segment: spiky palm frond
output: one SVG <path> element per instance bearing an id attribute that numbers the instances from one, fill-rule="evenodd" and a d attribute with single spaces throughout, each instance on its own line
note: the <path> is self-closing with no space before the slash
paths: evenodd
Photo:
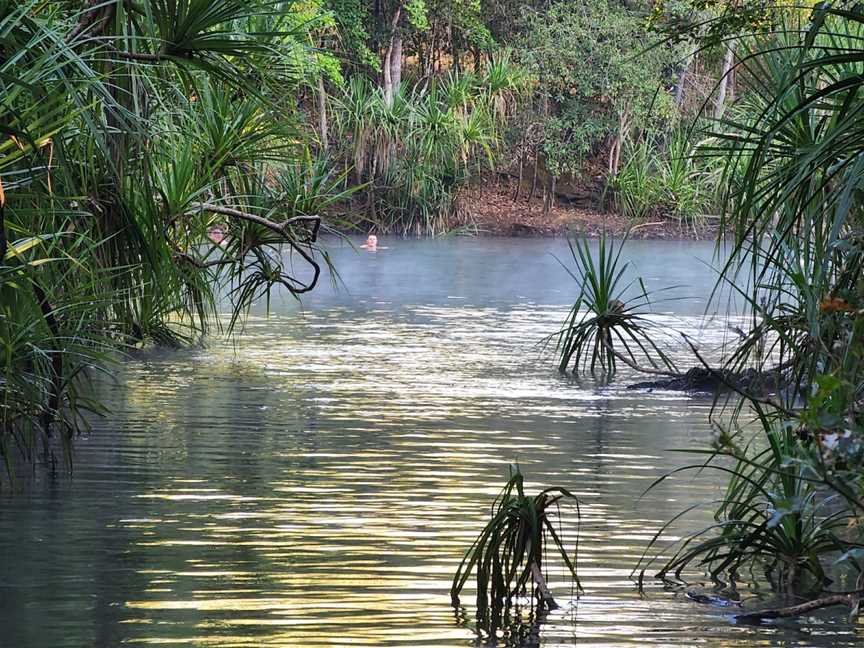
<path id="1" fill-rule="evenodd" d="M 494 618 L 500 618 L 503 609 L 512 605 L 515 598 L 530 590 L 532 598 L 536 594 L 539 604 L 552 608 L 556 607 L 543 574 L 548 547 L 560 558 L 568 575 L 581 591 L 581 586 L 577 572 L 578 536 L 571 554 L 567 549 L 561 525 L 556 526 L 556 517 L 560 517 L 560 505 L 568 503 L 574 507 L 577 523 L 581 515 L 578 499 L 565 488 L 548 488 L 531 497 L 525 494 L 523 475 L 517 466 L 510 469 L 510 477 L 493 504 L 490 518 L 478 537 L 466 553 L 455 574 L 451 588 L 451 597 L 455 606 L 459 603 L 459 596 L 473 574 L 476 580 L 477 615 L 481 622 L 494 625 Z"/>
<path id="2" fill-rule="evenodd" d="M 644 310 L 651 305 L 650 295 L 641 279 L 628 279 L 629 263 L 620 260 L 625 241 L 616 244 L 604 235 L 599 238 L 596 260 L 587 239 L 569 239 L 568 243 L 575 270 L 571 270 L 561 263 L 577 283 L 579 293 L 562 330 L 553 336 L 557 341 L 556 350 L 559 355 L 559 370 L 564 371 L 572 367 L 575 372 L 588 370 L 592 373 L 598 370 L 607 375 L 615 374 L 619 360 L 631 366 L 637 365 L 640 358 L 648 362 L 653 369 L 675 369 L 672 360 L 653 339 L 657 330 L 645 316 Z"/>

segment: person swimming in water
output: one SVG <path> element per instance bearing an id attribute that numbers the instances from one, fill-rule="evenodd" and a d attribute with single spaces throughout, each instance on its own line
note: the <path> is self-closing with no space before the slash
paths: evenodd
<path id="1" fill-rule="evenodd" d="M 208 237 L 214 244 L 225 247 L 228 243 L 226 229 L 221 225 L 217 225 L 208 229 L 207 234 Z"/>
<path id="2" fill-rule="evenodd" d="M 375 252 L 379 249 L 378 245 L 378 240 L 377 236 L 373 234 L 369 234 L 365 242 L 359 247 L 371 252 Z M 387 249 L 382 247 L 381 249 Z"/>
<path id="3" fill-rule="evenodd" d="M 378 237 L 373 234 L 366 237 L 366 242 L 361 245 L 360 248 L 369 252 L 376 252 L 379 250 L 384 250 L 389 249 L 382 245 L 378 245 Z"/>

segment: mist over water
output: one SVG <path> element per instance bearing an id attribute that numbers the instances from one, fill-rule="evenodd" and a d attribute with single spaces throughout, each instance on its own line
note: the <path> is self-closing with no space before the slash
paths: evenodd
<path id="1" fill-rule="evenodd" d="M 735 625 L 728 609 L 694 602 L 686 591 L 708 592 L 697 575 L 691 588 L 666 589 L 648 577 L 641 597 L 629 576 L 653 535 L 667 520 L 688 506 L 717 498 L 724 480 L 718 475 L 682 476 L 639 496 L 655 479 L 688 459 L 670 450 L 708 444 L 710 399 L 625 389 L 636 378 L 623 371 L 611 386 L 561 377 L 542 339 L 559 328 L 579 290 L 552 254 L 567 262 L 565 241 L 501 239 L 418 241 L 385 238 L 374 255 L 332 240 L 332 258 L 342 280 L 334 287 L 326 282 L 300 304 L 285 295 L 255 311 L 236 343 L 213 339 L 204 349 L 144 352 L 117 367 L 116 382 L 102 387 L 114 412 L 76 442 L 73 475 L 52 478 L 40 469 L 0 494 L 0 647 L 60 647 L 140 645 L 199 646 L 486 646 L 473 629 L 473 597 L 466 591 L 460 613 L 450 607 L 449 584 L 458 562 L 481 528 L 512 463 L 518 461 L 532 490 L 553 485 L 570 488 L 582 501 L 579 572 L 586 593 L 577 601 L 559 570 L 549 582 L 562 608 L 510 640 L 511 645 L 574 646 L 859 646 L 862 629 L 827 616 L 760 628 Z M 684 367 L 694 364 L 674 330 L 689 333 L 710 356 L 729 334 L 725 319 L 702 317 L 713 285 L 712 243 L 631 241 L 625 251 L 650 290 L 681 284 L 655 303 L 656 318 Z M 675 528 L 675 537 L 711 524 L 710 506 L 689 516 Z M 565 511 L 565 541 L 575 540 L 575 516 Z"/>

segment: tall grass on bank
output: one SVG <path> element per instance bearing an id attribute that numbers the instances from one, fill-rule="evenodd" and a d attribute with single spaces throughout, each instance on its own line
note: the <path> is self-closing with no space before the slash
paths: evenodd
<path id="1" fill-rule="evenodd" d="M 644 138 L 628 145 L 623 164 L 617 174 L 610 181 L 618 211 L 629 219 L 637 221 L 659 218 L 670 218 L 679 222 L 682 226 L 697 229 L 716 213 L 718 204 L 714 190 L 720 175 L 699 152 L 698 147 L 691 144 L 688 134 L 684 131 L 679 130 L 674 132 L 666 142 Z"/>

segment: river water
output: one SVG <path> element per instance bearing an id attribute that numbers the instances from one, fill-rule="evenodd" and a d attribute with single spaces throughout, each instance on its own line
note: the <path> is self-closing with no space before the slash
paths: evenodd
<path id="1" fill-rule="evenodd" d="M 0 493 L 0 647 L 212 646 L 473 646 L 494 644 L 474 628 L 470 593 L 461 611 L 451 608 L 448 590 L 457 563 L 480 529 L 512 463 L 519 462 L 531 490 L 556 484 L 571 489 L 582 501 L 578 568 L 586 592 L 577 600 L 559 571 L 552 570 L 550 583 L 561 607 L 539 623 L 515 628 L 496 645 L 591 646 L 859 646 L 863 628 L 843 621 L 841 613 L 757 628 L 735 624 L 728 608 L 696 602 L 687 593 L 710 591 L 704 582 L 673 589 L 647 578 L 641 596 L 629 575 L 662 523 L 688 506 L 717 497 L 722 481 L 718 476 L 678 477 L 641 496 L 654 479 L 688 459 L 672 450 L 707 445 L 709 400 L 671 393 L 628 391 L 626 371 L 610 386 L 562 377 L 539 342 L 561 324 L 577 288 L 553 255 L 568 255 L 564 241 L 507 239 L 416 241 L 393 239 L 374 255 L 332 241 L 332 258 L 341 275 L 339 285 L 325 284 L 301 303 L 281 297 L 254 312 L 234 344 L 214 338 L 206 347 L 178 352 L 146 352 L 121 364 L 104 392 L 115 411 L 75 443 L 74 475 L 51 478 L 41 468 Z M 665 331 L 685 331 L 709 353 L 729 334 L 723 321 L 702 317 L 713 280 L 710 244 L 633 241 L 626 253 L 652 290 L 676 283 L 675 300 L 656 303 L 654 319 Z M 675 527 L 674 538 L 710 524 L 710 509 L 697 510 Z M 576 538 L 570 514 L 564 528 L 569 543 Z"/>

